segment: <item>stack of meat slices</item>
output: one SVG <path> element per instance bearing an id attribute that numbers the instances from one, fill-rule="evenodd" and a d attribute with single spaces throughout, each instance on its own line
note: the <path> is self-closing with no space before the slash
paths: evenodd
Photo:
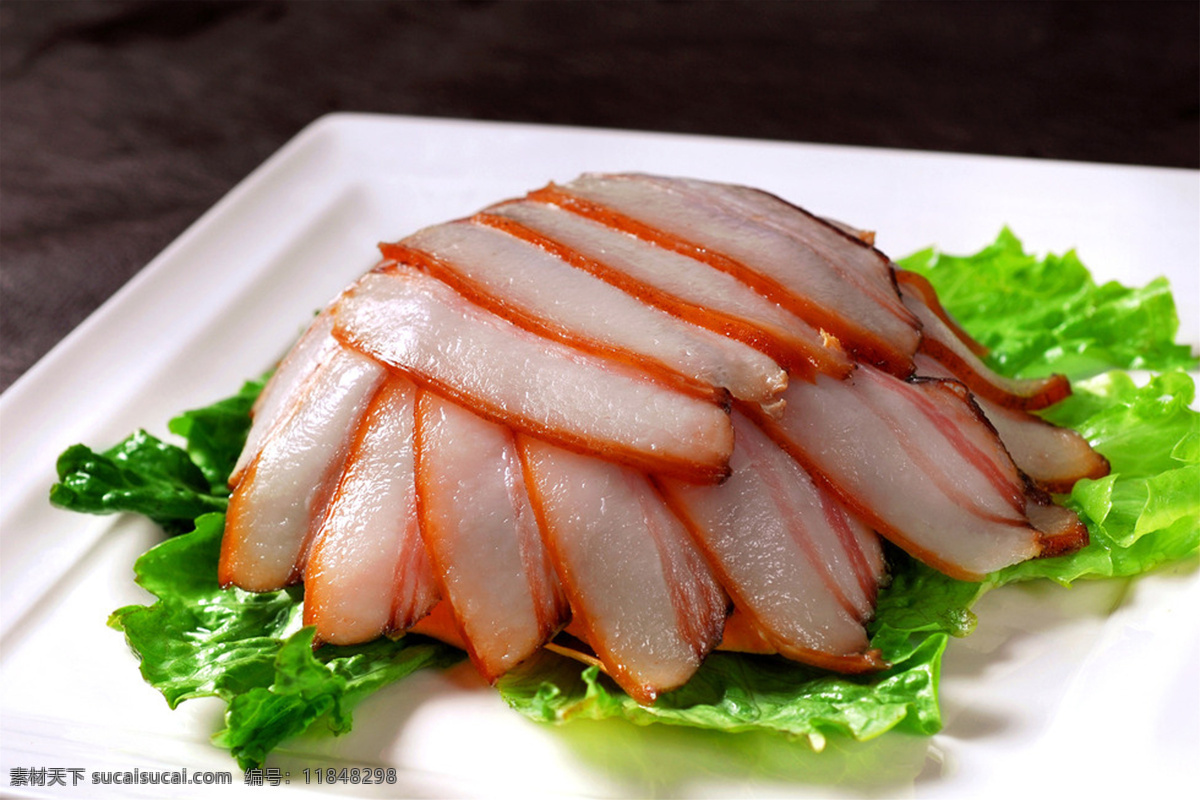
<path id="1" fill-rule="evenodd" d="M 304 581 L 306 618 L 321 643 L 349 644 L 420 629 L 460 642 L 485 678 L 496 679 L 568 627 L 619 685 L 643 704 L 686 681 L 715 646 L 772 653 L 834 670 L 859 673 L 885 667 L 865 631 L 887 571 L 879 534 L 949 576 L 971 580 L 1020 561 L 1079 548 L 1087 529 L 1048 496 L 1108 467 L 1077 434 L 1050 426 L 1032 413 L 1070 393 L 1064 379 L 1007 381 L 980 361 L 981 349 L 949 319 L 926 281 L 900 272 L 862 236 L 755 189 L 626 173 L 582 176 L 382 246 L 383 261 L 325 308 L 278 369 L 256 405 L 252 430 L 235 474 L 220 564 L 221 583 L 261 592 Z"/>

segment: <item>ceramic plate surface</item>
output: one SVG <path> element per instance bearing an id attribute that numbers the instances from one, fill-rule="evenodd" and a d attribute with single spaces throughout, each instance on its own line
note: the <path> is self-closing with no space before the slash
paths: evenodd
<path id="1" fill-rule="evenodd" d="M 1090 789 L 1154 797 L 1195 787 L 1200 742 L 1196 666 L 1200 661 L 1200 583 L 1194 568 L 1169 571 L 1142 580 L 1010 587 L 984 597 L 977 633 L 952 644 L 945 660 L 942 690 L 946 727 L 932 739 L 893 734 L 860 746 L 833 741 L 821 755 L 773 736 L 729 735 L 611 722 L 542 727 L 516 715 L 466 667 L 422 674 L 384 690 L 358 708 L 354 732 L 342 738 L 304 736 L 280 749 L 272 760 L 291 780 L 277 787 L 246 786 L 233 761 L 207 739 L 220 725 L 221 703 L 190 700 L 174 712 L 142 680 L 121 636 L 104 625 L 110 610 L 149 597 L 132 583 L 131 563 L 161 534 L 134 518 L 90 518 L 55 510 L 45 500 L 58 452 L 77 441 L 104 448 L 140 426 L 162 437 L 173 414 L 227 395 L 281 356 L 315 309 L 375 262 L 375 244 L 580 172 L 637 170 L 738 182 L 771 190 L 817 213 L 877 231 L 879 248 L 897 257 L 934 243 L 948 252 L 975 252 L 1008 224 L 1035 253 L 1076 250 L 1098 278 L 1141 284 L 1162 273 L 1172 280 L 1183 321 L 1182 340 L 1200 346 L 1200 179 L 1188 171 L 565 128 L 360 115 L 332 115 L 312 124 L 218 204 L 0 398 L 3 438 L 0 489 L 0 794 L 162 797 L 163 786 L 70 786 L 104 771 L 230 771 L 233 786 L 178 786 L 180 795 L 280 797 L 313 792 L 356 795 L 519 797 L 1011 797 L 1022 792 L 1086 794 Z M 304 771 L 333 766 L 395 767 L 396 783 L 378 787 L 305 784 Z M 13 787 L 14 769 L 58 769 L 68 786 Z"/>

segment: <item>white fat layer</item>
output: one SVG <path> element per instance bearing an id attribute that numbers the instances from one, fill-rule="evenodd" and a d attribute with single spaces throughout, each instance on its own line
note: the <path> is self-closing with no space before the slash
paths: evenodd
<path id="1" fill-rule="evenodd" d="M 815 349 L 824 346 L 819 332 L 807 323 L 730 275 L 694 259 L 659 247 L 632 236 L 552 205 L 531 201 L 523 201 L 499 206 L 491 210 L 524 224 L 639 283 L 654 288 L 691 305 L 734 317 L 782 341 L 797 340 L 806 348 Z"/>
<path id="2" fill-rule="evenodd" d="M 873 250 L 840 236 L 835 253 L 796 234 L 795 225 L 829 229 L 779 201 L 770 208 L 755 208 L 748 215 L 722 186 L 705 182 L 658 179 L 636 175 L 586 175 L 565 186 L 571 192 L 609 207 L 747 265 L 795 295 L 834 312 L 854 326 L 862 326 L 905 353 L 915 352 L 919 336 L 915 324 L 899 302 L 885 304 L 880 300 L 890 283 L 887 265 Z M 870 264 L 846 274 L 842 264 L 866 260 Z"/>
<path id="3" fill-rule="evenodd" d="M 744 216 L 806 245 L 820 259 L 842 271 L 849 283 L 901 319 L 913 320 L 903 307 L 892 280 L 891 267 L 886 258 L 872 247 L 855 231 L 844 231 L 836 224 L 815 217 L 768 193 L 746 186 L 707 182 L 691 179 L 671 179 L 655 178 L 650 180 L 664 186 L 683 186 L 690 196 L 709 196 L 732 214 Z"/>
<path id="4" fill-rule="evenodd" d="M 837 381 L 821 378 L 801 391 L 789 391 L 777 428 L 844 496 L 854 499 L 910 543 L 971 574 L 983 574 L 1034 556 L 1038 549 L 1036 534 L 1013 503 L 1024 494 L 1017 473 L 995 434 L 950 392 L 935 384 L 909 384 L 861 365 L 850 380 Z M 932 401 L 940 414 L 932 420 L 919 409 L 922 402 Z M 951 438 L 960 435 L 976 453 L 975 457 Z M 999 485 L 988 477 L 989 470 L 1003 476 Z"/>
<path id="5" fill-rule="evenodd" d="M 306 604 L 317 612 L 305 622 L 316 625 L 318 639 L 339 645 L 371 640 L 387 630 L 405 630 L 429 611 L 438 598 L 435 580 L 420 537 L 416 509 L 413 442 L 415 387 L 403 378 L 391 378 L 377 396 L 363 424 L 359 436 L 314 542 L 305 572 Z"/>
<path id="6" fill-rule="evenodd" d="M 693 674 L 705 654 L 721 639 L 726 598 L 680 521 L 670 512 L 645 474 L 563 450 L 525 437 L 520 442 L 545 527 L 543 533 L 554 556 L 573 609 L 589 629 L 593 647 L 620 684 L 632 693 L 657 693 L 681 685 Z"/>
<path id="7" fill-rule="evenodd" d="M 735 397 L 752 402 L 768 401 L 786 386 L 786 375 L 769 357 L 745 345 L 693 325 L 653 307 L 571 265 L 551 253 L 494 228 L 461 221 L 428 228 L 406 239 L 404 243 L 439 257 L 506 307 L 516 307 L 554 330 L 566 332 L 572 339 L 648 359 L 675 373 L 712 387 L 728 389 Z"/>
<path id="8" fill-rule="evenodd" d="M 294 578 L 317 515 L 322 512 L 331 487 L 341 469 L 352 436 L 386 371 L 378 364 L 354 352 L 339 347 L 312 375 L 286 415 L 270 432 L 259 453 L 231 498 L 222 560 L 233 572 L 223 577 L 244 588 L 259 591 L 281 588 Z"/>
<path id="9" fill-rule="evenodd" d="M 423 534 L 453 610 L 477 662 L 488 677 L 497 677 L 534 652 L 566 620 L 567 610 L 562 590 L 541 540 L 523 479 L 522 470 L 512 432 L 442 399 L 428 393 L 421 400 L 420 484 L 422 491 Z"/>
<path id="10" fill-rule="evenodd" d="M 905 305 L 913 311 L 922 324 L 923 336 L 935 340 L 962 361 L 968 373 L 954 376 L 957 380 L 972 377 L 998 388 L 1005 393 L 1021 398 L 1033 397 L 1043 390 L 1053 377 L 1021 379 L 1011 378 L 997 374 L 971 351 L 966 345 L 946 324 L 941 318 L 928 307 L 918 293 L 905 286 L 900 287 Z"/>
<path id="11" fill-rule="evenodd" d="M 974 400 L 994 427 L 1017 467 L 1036 482 L 1060 484 L 1073 481 L 1088 475 L 1102 463 L 1085 438 L 1072 429 L 1056 426 L 1027 411 L 1006 408 L 984 398 L 975 396 Z M 934 378 L 956 379 L 951 372 L 934 359 L 918 354 L 916 361 L 918 374 Z"/>
<path id="12" fill-rule="evenodd" d="M 236 485 L 248 464 L 258 453 L 267 434 L 290 410 L 296 399 L 303 390 L 307 380 L 317 368 L 338 346 L 332 335 L 332 317 L 326 312 L 317 317 L 277 368 L 254 403 L 251 428 L 231 475 L 231 485 Z"/>
<path id="13" fill-rule="evenodd" d="M 732 476 L 719 486 L 696 486 L 677 481 L 663 481 L 664 490 L 690 522 L 706 553 L 712 558 L 739 607 L 752 614 L 774 647 L 785 654 L 802 649 L 838 656 L 864 652 L 867 646 L 867 635 L 860 620 L 869 616 L 873 603 L 856 574 L 850 548 L 858 548 L 857 540 L 843 541 L 827 519 L 827 504 L 833 500 L 824 496 L 798 464 L 744 417 L 734 414 L 737 443 L 731 460 Z M 848 516 L 838 507 L 837 511 L 844 521 Z"/>
<path id="14" fill-rule="evenodd" d="M 445 285 L 424 275 L 406 272 L 367 275 L 335 310 L 336 324 L 356 346 L 370 355 L 450 390 L 472 408 L 523 430 L 564 441 L 585 444 L 602 453 L 630 453 L 648 464 L 668 470 L 680 464 L 721 469 L 732 449 L 732 429 L 726 413 L 716 405 L 667 388 L 645 377 L 641 372 L 534 335 L 468 302 Z"/>

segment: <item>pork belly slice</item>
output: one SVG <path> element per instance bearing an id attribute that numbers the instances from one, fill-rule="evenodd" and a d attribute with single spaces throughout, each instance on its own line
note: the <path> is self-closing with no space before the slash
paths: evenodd
<path id="1" fill-rule="evenodd" d="M 647 475 L 634 470 L 568 451 L 526 436 L 517 439 L 532 502 L 547 546 L 566 591 L 574 617 L 608 673 L 638 703 L 650 704 L 658 695 L 685 683 L 720 639 L 728 600 L 681 522 L 671 513 Z"/>
<path id="2" fill-rule="evenodd" d="M 1110 464 L 1106 458 L 1094 450 L 1085 438 L 1074 430 L 1052 424 L 1028 412 L 998 406 L 984 399 L 977 399 L 986 416 L 993 425 L 1021 471 L 1046 492 L 1069 493 L 1080 479 L 1101 479 L 1110 473 Z"/>
<path id="3" fill-rule="evenodd" d="M 314 538 L 304 571 L 304 624 L 316 626 L 316 641 L 349 645 L 369 641 L 389 631 L 405 631 L 428 613 L 439 597 L 436 581 L 420 535 L 417 512 L 414 467 L 415 385 L 401 376 L 391 376 L 375 395 L 352 443 L 346 465 Z"/>
<path id="4" fill-rule="evenodd" d="M 879 252 L 811 215 L 766 194 L 708 182 L 628 174 L 622 175 L 585 175 L 560 188 L 552 185 L 529 196 L 556 204 L 728 272 L 813 325 L 837 337 L 845 347 L 860 358 L 904 376 L 911 372 L 911 357 L 919 343 L 919 324 L 896 296 L 890 264 Z"/>
<path id="5" fill-rule="evenodd" d="M 465 220 L 427 228 L 394 245 L 380 245 L 385 256 L 418 268 L 451 285 L 463 296 L 522 327 L 577 348 L 638 366 L 681 390 L 714 400 L 722 399 L 726 390 L 738 399 L 769 404 L 786 386 L 787 374 L 765 354 L 661 311 L 575 267 L 551 252 L 497 228 Z"/>
<path id="6" fill-rule="evenodd" d="M 941 324 L 932 326 L 937 330 L 944 330 L 970 352 L 980 358 L 986 357 L 990 349 L 978 341 L 945 309 L 932 284 L 922 274 L 896 268 L 895 275 L 902 301 L 921 319 L 922 314 L 929 313 L 936 315 Z M 911 308 L 909 294 L 915 295 L 914 299 L 919 302 L 921 308 Z"/>
<path id="7" fill-rule="evenodd" d="M 250 591 L 272 591 L 299 580 L 308 543 L 340 475 L 354 435 L 370 401 L 385 377 L 385 368 L 357 353 L 340 347 L 311 374 L 285 414 L 268 433 L 257 455 L 251 460 L 230 498 L 219 564 L 219 582 L 225 586 L 234 585 Z"/>
<path id="8" fill-rule="evenodd" d="M 542 541 L 530 503 L 513 433 L 433 394 L 422 391 L 418 404 L 417 445 L 417 481 L 422 535 L 470 657 L 482 675 L 492 682 L 534 652 L 569 619 L 566 599 Z"/>
<path id="9" fill-rule="evenodd" d="M 1029 493 L 1026 506 L 1026 512 L 1030 521 L 1041 533 L 1042 550 L 1039 556 L 1048 557 L 1069 554 L 1086 546 L 1089 542 L 1089 531 L 1074 511 L 1054 503 L 1049 495 L 1036 490 Z"/>
<path id="10" fill-rule="evenodd" d="M 931 284 L 922 275 L 900 269 L 897 276 L 904 302 L 920 318 L 923 328 L 921 350 L 943 364 L 976 395 L 998 405 L 1016 409 L 1033 410 L 1044 408 L 1070 395 L 1072 387 L 1065 376 L 1056 374 L 1040 378 L 1014 379 L 997 374 L 976 355 L 980 345 L 972 340 L 949 323 L 950 317 L 941 305 Z"/>
<path id="11" fill-rule="evenodd" d="M 1076 431 L 1055 425 L 1027 411 L 1002 406 L 982 397 L 974 396 L 975 401 L 998 434 L 1019 470 L 1045 492 L 1068 493 L 1077 481 L 1084 478 L 1097 479 L 1109 475 L 1110 467 L 1108 461 L 1093 449 L 1086 439 Z M 943 364 L 920 352 L 915 361 L 918 375 L 953 380 L 954 376 Z"/>
<path id="12" fill-rule="evenodd" d="M 979 580 L 989 572 L 1060 549 L 1053 541 L 1067 541 L 1054 531 L 1040 531 L 1028 516 L 1031 492 L 997 436 L 959 382 L 932 380 L 903 381 L 861 364 L 850 379 L 842 381 L 819 378 L 815 384 L 786 392 L 784 413 L 777 420 L 762 415 L 759 423 L 813 475 L 833 490 L 852 513 L 917 558 L 948 575 L 965 580 Z"/>
<path id="13" fill-rule="evenodd" d="M 239 483 L 246 467 L 258 453 L 268 433 L 291 409 L 297 397 L 303 392 L 306 381 L 316 370 L 340 346 L 332 336 L 332 316 L 323 312 L 313 322 L 279 364 L 254 403 L 251 411 L 252 423 L 245 443 L 228 481 L 230 489 Z"/>
<path id="14" fill-rule="evenodd" d="M 853 364 L 837 342 L 727 273 L 712 269 L 709 265 L 549 203 L 519 200 L 500 204 L 474 217 L 475 221 L 507 231 L 559 256 L 565 261 L 663 311 L 763 352 L 798 376 L 807 378 L 815 371 L 845 376 Z"/>
<path id="15" fill-rule="evenodd" d="M 863 623 L 873 615 L 876 593 L 883 574 L 874 570 L 883 564 L 863 553 L 859 537 L 870 532 L 849 514 L 827 491 L 819 488 L 798 464 L 750 421 L 735 411 L 733 417 L 737 444 L 731 457 L 731 477 L 718 486 L 701 486 L 663 478 L 659 483 L 672 509 L 684 521 L 738 608 L 773 650 L 795 660 L 843 672 L 861 672 L 883 667 L 879 654 L 868 650 L 868 637 Z"/>
<path id="16" fill-rule="evenodd" d="M 366 274 L 335 306 L 335 337 L 354 349 L 410 375 L 413 379 L 490 420 L 604 458 L 697 481 L 716 481 L 726 475 L 734 434 L 725 408 L 668 388 L 637 369 L 537 336 L 471 303 L 438 280 L 410 269 Z"/>
<path id="17" fill-rule="evenodd" d="M 743 216 L 804 243 L 836 270 L 854 289 L 867 295 L 896 318 L 910 325 L 914 322 L 903 306 L 897 294 L 894 279 L 894 266 L 887 257 L 874 248 L 874 234 L 851 229 L 844 224 L 819 217 L 779 197 L 757 188 L 731 184 L 707 182 L 694 179 L 669 179 L 655 176 L 654 181 L 660 184 L 682 184 L 693 197 L 709 196 L 732 214 Z"/>

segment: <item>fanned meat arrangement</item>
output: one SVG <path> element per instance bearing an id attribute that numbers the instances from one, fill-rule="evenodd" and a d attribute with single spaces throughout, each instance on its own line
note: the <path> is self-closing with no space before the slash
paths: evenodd
<path id="1" fill-rule="evenodd" d="M 1065 379 L 1009 380 L 989 370 L 982 349 L 945 313 L 927 280 L 897 268 L 862 235 L 758 190 L 695 180 L 625 174 L 581 176 L 381 246 L 383 261 L 329 304 L 280 365 L 255 406 L 252 430 L 234 475 L 219 572 L 222 583 L 260 592 L 304 581 L 306 624 L 315 626 L 317 643 L 350 644 L 419 629 L 463 646 L 482 675 L 493 681 L 547 644 L 597 664 L 641 704 L 685 683 L 713 648 L 766 652 L 843 673 L 885 668 L 866 631 L 888 571 L 882 537 L 936 569 L 968 581 L 1023 560 L 1071 551 L 1087 543 L 1087 528 L 1049 496 L 1109 470 L 1084 439 L 1033 414 L 1071 392 Z"/>

